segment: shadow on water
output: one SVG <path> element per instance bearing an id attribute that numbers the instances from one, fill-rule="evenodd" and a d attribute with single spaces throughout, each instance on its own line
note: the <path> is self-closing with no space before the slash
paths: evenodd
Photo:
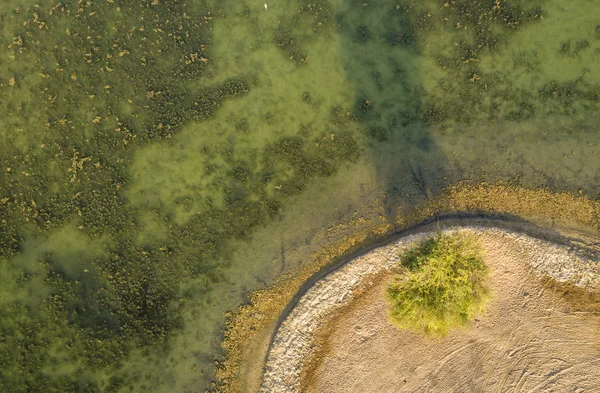
<path id="1" fill-rule="evenodd" d="M 557 122 L 571 125 L 566 143 L 584 144 L 591 129 L 566 121 L 562 87 L 548 76 L 540 84 L 541 88 L 523 88 L 518 78 L 535 74 L 535 67 L 514 71 L 518 76 L 489 77 L 484 83 L 479 83 L 485 71 L 479 64 L 508 46 L 520 26 L 538 23 L 546 13 L 536 3 L 485 1 L 360 1 L 346 0 L 336 9 L 336 19 L 346 77 L 356 98 L 352 111 L 345 114 L 359 125 L 368 140 L 365 151 L 366 165 L 372 165 L 377 179 L 377 195 L 382 195 L 388 222 L 394 222 L 401 209 L 411 209 L 443 188 L 474 175 L 486 180 L 510 180 L 532 188 L 545 186 L 557 191 L 583 186 L 582 182 L 588 175 L 582 169 L 575 177 L 567 175 L 561 166 L 569 167 L 569 159 L 553 157 L 555 163 L 550 163 L 543 157 L 556 149 L 548 139 L 548 133 L 563 138 L 558 126 L 552 127 L 537 120 L 545 114 L 558 115 Z M 338 259 L 311 276 L 300 288 L 278 319 L 275 332 L 307 290 L 322 278 L 368 250 L 412 233 L 474 223 L 520 231 L 534 237 L 568 245 L 571 241 L 553 230 L 538 227 L 518 217 L 506 216 L 458 214 L 454 216 L 431 218 L 413 228 L 403 230 L 351 254 Z M 459 142 L 473 139 L 464 145 L 476 147 L 463 155 L 474 168 L 461 168 L 439 143 L 453 134 Z M 579 116 L 596 117 L 589 109 L 598 94 L 573 90 L 569 93 L 580 98 Z M 502 165 L 487 167 L 482 164 L 491 157 L 502 157 L 501 150 L 523 155 L 515 166 L 510 158 Z M 514 58 L 515 68 L 521 68 L 528 57 L 522 53 L 510 56 L 504 53 L 503 58 Z M 536 149 L 520 153 L 530 145 L 528 138 L 536 139 Z M 468 134 L 475 128 L 480 135 Z M 597 188 L 593 184 L 585 191 Z M 580 40 L 580 47 L 588 46 Z"/>
<path id="2" fill-rule="evenodd" d="M 337 9 L 337 21 L 342 43 L 341 50 L 347 79 L 351 84 L 357 98 L 353 113 L 347 114 L 361 123 L 368 140 L 366 156 L 373 166 L 377 177 L 378 191 L 384 195 L 383 204 L 389 222 L 395 222 L 398 206 L 402 204 L 415 204 L 428 198 L 445 185 L 445 159 L 429 129 L 429 124 L 434 121 L 435 114 L 427 110 L 422 99 L 424 73 L 421 54 L 422 50 L 413 16 L 405 7 L 393 2 L 379 1 L 369 2 L 368 6 L 356 1 L 347 1 Z"/>
<path id="3" fill-rule="evenodd" d="M 407 0 L 390 3 L 382 0 L 366 1 L 345 1 L 337 9 L 336 15 L 345 72 L 357 98 L 351 117 L 359 122 L 368 139 L 366 154 L 375 171 L 389 220 L 396 218 L 398 206 L 411 208 L 444 187 L 460 180 L 508 181 L 530 188 L 547 187 L 557 191 L 578 189 L 593 197 L 597 192 L 594 170 L 599 164 L 591 152 L 597 144 L 593 125 L 599 100 L 598 74 L 588 67 L 600 51 L 594 38 L 594 22 L 578 10 L 572 13 L 584 27 L 575 39 L 566 33 L 573 22 L 565 22 L 562 28 L 554 27 L 563 12 L 551 3 L 515 1 L 419 1 Z M 561 46 L 547 38 L 554 35 L 564 41 Z"/>

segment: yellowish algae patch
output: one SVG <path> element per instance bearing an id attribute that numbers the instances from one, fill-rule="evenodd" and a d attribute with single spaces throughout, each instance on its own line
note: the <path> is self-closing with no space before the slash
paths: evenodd
<path id="1" fill-rule="evenodd" d="M 529 190 L 525 188 L 505 185 L 489 186 L 485 184 L 481 184 L 473 186 L 461 185 L 450 187 L 447 195 L 433 201 L 432 206 L 436 208 L 441 212 L 468 211 L 481 211 L 490 213 L 509 214 L 525 218 L 549 218 L 566 222 L 576 223 L 591 227 L 597 230 L 600 229 L 600 204 L 585 196 L 576 197 L 567 192 L 554 193 L 546 189 Z"/>
<path id="2" fill-rule="evenodd" d="M 271 287 L 257 291 L 250 295 L 248 304 L 241 306 L 228 320 L 222 346 L 227 353 L 227 358 L 216 366 L 217 386 L 215 392 L 230 393 L 248 391 L 242 387 L 249 385 L 247 379 L 256 379 L 258 375 L 250 375 L 240 371 L 250 362 L 255 363 L 260 361 L 262 366 L 263 359 L 257 359 L 257 354 L 248 349 L 259 334 L 270 333 L 278 317 L 305 281 L 321 268 L 369 243 L 398 231 L 415 225 L 431 217 L 456 213 L 481 213 L 516 216 L 547 227 L 549 220 L 563 228 L 575 228 L 592 233 L 600 229 L 600 203 L 585 196 L 562 192 L 553 192 L 547 189 L 530 190 L 519 186 L 500 184 L 492 185 L 484 183 L 470 184 L 465 182 L 448 187 L 413 211 L 400 211 L 394 222 L 389 222 L 383 214 L 371 220 L 360 217 L 353 220 L 328 229 L 326 236 L 339 239 L 312 256 L 312 263 L 295 274 L 282 277 Z"/>

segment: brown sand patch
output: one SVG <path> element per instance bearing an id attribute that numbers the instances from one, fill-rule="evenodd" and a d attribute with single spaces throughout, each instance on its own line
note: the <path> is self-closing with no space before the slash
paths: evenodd
<path id="1" fill-rule="evenodd" d="M 391 324 L 387 316 L 387 304 L 383 293 L 388 280 L 382 279 L 359 296 L 326 324 L 319 332 L 320 348 L 309 365 L 305 366 L 302 391 L 336 393 L 367 392 L 516 391 L 528 392 L 543 391 L 596 391 L 600 385 L 600 317 L 589 308 L 597 307 L 597 293 L 585 291 L 568 285 L 557 285 L 551 280 L 541 280 L 533 274 L 527 262 L 528 255 L 506 239 L 492 234 L 483 234 L 481 238 L 490 270 L 490 280 L 494 296 L 488 305 L 488 311 L 469 327 L 454 332 L 442 339 L 431 339 L 406 331 L 400 331 Z"/>

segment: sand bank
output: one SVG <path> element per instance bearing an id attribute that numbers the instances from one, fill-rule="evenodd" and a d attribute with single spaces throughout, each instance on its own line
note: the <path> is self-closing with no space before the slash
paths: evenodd
<path id="1" fill-rule="evenodd" d="M 386 354 L 357 347 L 351 351 L 357 358 L 353 363 L 358 369 L 353 371 L 354 379 L 337 369 L 337 374 L 325 373 L 318 370 L 336 370 L 336 366 L 328 360 L 327 353 L 332 354 L 339 359 L 336 345 L 332 344 L 327 351 L 319 355 L 308 380 L 303 383 L 302 379 L 304 360 L 314 358 L 318 333 L 328 321 L 328 317 L 352 303 L 359 288 L 371 287 L 378 288 L 384 284 L 373 281 L 385 276 L 398 261 L 398 254 L 413 243 L 435 233 L 428 232 L 408 236 L 373 250 L 351 261 L 319 281 L 307 291 L 276 332 L 267 357 L 260 392 L 297 392 L 307 389 L 315 391 L 331 391 L 336 386 L 348 386 L 340 391 L 369 391 L 368 386 L 347 384 L 321 376 L 346 375 L 343 381 L 363 380 L 361 376 L 368 377 L 365 381 L 376 376 L 366 371 L 375 368 L 379 380 L 384 381 L 387 374 L 398 375 L 395 371 L 379 368 L 359 361 L 371 356 L 391 358 Z M 473 232 L 482 238 L 488 255 L 486 259 L 493 272 L 506 271 L 505 284 L 491 288 L 498 295 L 510 285 L 523 285 L 530 281 L 536 286 L 545 275 L 559 282 L 571 283 L 584 288 L 598 288 L 600 284 L 600 266 L 598 262 L 585 257 L 576 250 L 504 229 L 491 229 L 487 227 L 467 226 L 460 229 Z M 382 294 L 378 292 L 376 297 L 382 301 L 376 303 L 380 326 L 374 330 L 387 329 L 389 338 L 410 337 L 408 333 L 400 333 L 387 322 Z M 503 247 L 510 247 L 504 252 L 519 262 L 505 259 L 502 253 L 496 252 Z M 361 338 L 358 342 L 369 342 L 369 333 L 357 333 Z M 481 320 L 490 322 L 488 316 L 503 307 L 496 306 Z M 504 297 L 503 303 L 510 309 L 513 297 Z M 394 382 L 390 391 L 395 391 L 400 387 Z M 321 331 L 321 340 L 330 333 Z M 338 328 L 330 326 L 326 329 L 330 332 Z M 441 347 L 436 353 L 446 353 Z M 337 362 L 338 366 L 346 363 L 348 369 L 348 362 Z M 442 231 L 446 232 L 457 230 L 450 228 Z M 409 342 L 419 341 L 412 337 Z M 371 391 L 384 392 L 379 388 Z M 528 275 L 538 278 L 534 281 Z M 420 359 L 413 354 L 412 359 Z M 328 366 L 321 369 L 323 363 Z M 395 359 L 395 364 L 402 359 Z"/>

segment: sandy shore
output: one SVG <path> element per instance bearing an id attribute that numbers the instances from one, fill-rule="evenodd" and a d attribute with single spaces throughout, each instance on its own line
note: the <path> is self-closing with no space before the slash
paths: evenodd
<path id="1" fill-rule="evenodd" d="M 384 276 L 398 261 L 398 254 L 412 243 L 434 233 L 424 233 L 406 237 L 356 258 L 316 283 L 303 297 L 276 333 L 268 354 L 260 392 L 299 392 L 307 389 L 314 392 L 397 391 L 404 383 L 404 378 L 390 385 L 392 390 L 384 390 L 349 382 L 354 381 L 385 380 L 398 375 L 398 364 L 403 364 L 400 359 L 392 357 L 380 347 L 364 348 L 359 346 L 351 349 L 344 343 L 354 342 L 344 334 L 349 334 L 344 328 L 357 325 L 343 316 L 328 324 L 325 333 L 323 328 L 331 315 L 354 302 L 358 288 L 371 287 L 366 293 L 375 293 L 371 303 L 374 308 L 360 308 L 360 312 L 379 324 L 374 333 L 385 332 L 390 340 L 410 337 L 409 342 L 420 342 L 408 334 L 400 333 L 387 322 L 384 297 L 378 290 L 384 283 L 369 282 L 375 277 Z M 492 322 L 493 311 L 509 310 L 515 307 L 513 296 L 505 296 L 503 291 L 514 285 L 541 285 L 539 279 L 546 274 L 559 282 L 569 282 L 581 287 L 596 288 L 600 285 L 600 265 L 565 247 L 506 230 L 477 227 L 464 227 L 460 230 L 473 231 L 483 239 L 488 261 L 492 272 L 506 272 L 502 283 L 496 280 L 492 288 L 496 295 L 492 303 L 502 299 L 505 309 L 498 305 L 492 309 L 478 322 L 480 326 L 504 326 L 501 321 Z M 328 336 L 328 349 L 319 355 L 309 379 L 302 382 L 304 359 L 314 358 L 318 332 L 322 338 Z M 411 359 L 421 361 L 421 356 L 413 356 L 422 349 L 437 354 L 447 354 L 443 346 L 439 348 L 416 348 L 416 352 L 398 351 L 403 354 L 412 353 Z M 352 330 L 352 334 L 359 336 L 358 343 L 370 342 L 371 330 L 361 330 Z M 390 365 L 380 361 L 380 366 L 373 367 L 373 362 L 366 363 L 361 361 L 370 357 L 394 359 Z M 543 311 L 550 304 L 558 304 L 556 299 L 545 299 L 542 295 L 536 296 L 537 300 L 550 302 L 536 305 L 534 309 Z M 544 319 L 537 315 L 522 314 L 521 321 L 528 321 L 530 317 L 536 319 L 544 329 Z M 354 354 L 356 359 L 341 362 L 338 350 Z M 556 326 L 580 325 L 581 321 L 560 322 L 557 318 Z M 353 378 L 338 367 L 352 371 Z M 335 341 L 334 337 L 347 337 L 341 341 Z M 493 330 L 495 335 L 509 333 Z M 555 343 L 568 342 L 556 338 Z M 568 375 L 567 371 L 561 371 L 559 375 Z M 367 322 L 365 329 L 374 325 Z M 582 342 L 587 342 L 583 331 Z M 476 352 L 478 346 L 470 345 Z M 587 323 L 593 328 L 597 325 Z M 377 337 L 386 337 L 385 333 Z M 482 368 L 488 363 L 482 362 Z"/>

